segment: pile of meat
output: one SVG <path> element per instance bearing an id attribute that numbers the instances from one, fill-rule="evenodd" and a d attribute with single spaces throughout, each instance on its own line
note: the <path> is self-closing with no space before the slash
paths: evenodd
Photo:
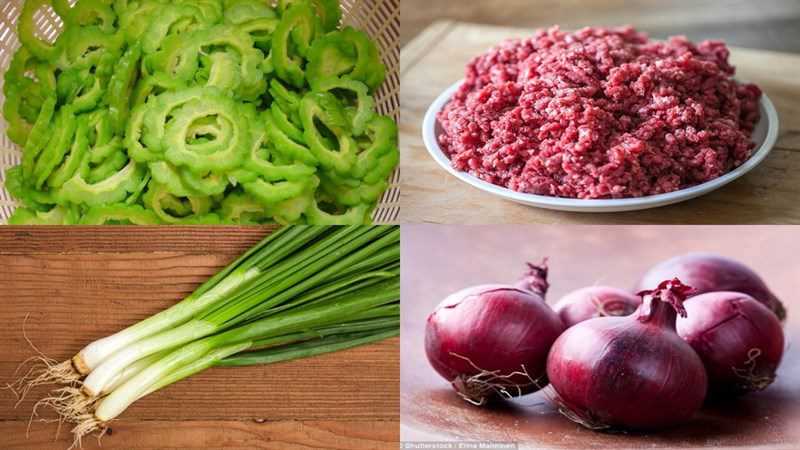
<path id="1" fill-rule="evenodd" d="M 755 144 L 748 138 L 759 118 L 757 102 L 762 93 L 755 85 L 738 83 L 732 77 L 735 69 L 727 63 L 729 52 L 721 41 L 707 41 L 695 46 L 684 37 L 673 37 L 667 42 L 653 42 L 632 28 L 586 28 L 570 34 L 556 27 L 538 31 L 531 39 L 507 41 L 470 61 L 465 81 L 437 117 L 445 132 L 438 137 L 454 168 L 484 180 L 520 192 L 585 199 L 639 197 L 678 190 L 717 178 L 747 161 Z"/>

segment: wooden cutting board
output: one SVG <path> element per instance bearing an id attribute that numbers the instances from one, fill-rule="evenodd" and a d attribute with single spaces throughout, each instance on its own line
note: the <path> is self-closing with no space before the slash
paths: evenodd
<path id="1" fill-rule="evenodd" d="M 693 200 L 655 209 L 613 213 L 582 213 L 547 210 L 523 205 L 500 199 L 470 186 L 447 173 L 429 155 L 422 140 L 421 125 L 426 109 L 442 91 L 464 76 L 465 66 L 469 60 L 505 39 L 530 36 L 533 30 L 445 21 L 432 24 L 401 50 L 401 121 L 400 134 L 401 156 L 401 222 L 407 223 L 487 224 L 508 223 L 663 223 L 667 224 L 740 223 L 797 224 L 800 220 L 800 133 L 800 55 L 738 48 L 731 49 L 731 61 L 737 68 L 737 73 L 757 84 L 775 104 L 780 120 L 780 131 L 778 141 L 768 158 L 746 175 L 718 190 Z"/>
<path id="2" fill-rule="evenodd" d="M 87 343 L 132 324 L 176 302 L 272 230 L 264 227 L 17 227 L 1 227 L 0 238 L 0 383 L 11 382 L 19 364 L 34 353 L 25 336 L 45 355 L 62 360 L 72 356 Z M 396 448 L 399 432 L 399 339 L 391 339 L 380 343 L 306 359 L 259 367 L 213 368 L 168 387 L 137 402 L 111 425 L 111 435 L 102 437 L 103 448 L 290 448 Z M 26 437 L 33 402 L 46 391 L 36 390 L 14 409 L 15 399 L 8 389 L 0 389 L 0 448 L 67 448 L 72 438 L 65 424 L 56 440 L 57 425 L 33 422 Z M 96 439 L 84 439 L 84 448 L 97 448 Z"/>
<path id="3" fill-rule="evenodd" d="M 401 352 L 401 441 L 461 441 L 516 442 L 523 448 L 673 448 L 726 447 L 800 449 L 800 278 L 800 232 L 797 227 L 673 227 L 639 226 L 437 227 L 404 225 L 402 229 Z M 787 307 L 788 317 L 784 327 L 786 349 L 775 382 L 764 391 L 753 393 L 727 405 L 704 408 L 681 427 L 652 433 L 612 434 L 593 432 L 562 417 L 548 397 L 553 395 L 552 388 L 483 409 L 465 403 L 431 367 L 424 354 L 424 329 L 427 317 L 439 301 L 455 291 L 478 284 L 515 282 L 527 261 L 537 262 L 546 255 L 550 259 L 548 303 L 552 304 L 569 291 L 596 283 L 631 288 L 647 268 L 666 258 L 688 251 L 718 252 L 743 261 L 758 273 Z"/>

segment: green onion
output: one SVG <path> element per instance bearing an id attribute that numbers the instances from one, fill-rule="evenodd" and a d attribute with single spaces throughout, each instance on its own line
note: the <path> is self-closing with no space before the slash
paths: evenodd
<path id="1" fill-rule="evenodd" d="M 79 374 L 85 375 L 96 367 L 110 355 L 132 343 L 166 329 L 186 322 L 196 314 L 220 301 L 227 294 L 247 283 L 277 263 L 284 257 L 324 232 L 324 227 L 297 226 L 299 227 L 286 227 L 274 233 L 255 246 L 202 285 L 185 299 L 172 307 L 115 334 L 94 342 L 86 347 L 74 357 L 72 365 Z"/>
<path id="2" fill-rule="evenodd" d="M 226 297 L 211 304 L 211 311 L 201 312 L 188 322 L 181 321 L 179 326 L 149 336 L 133 343 L 112 354 L 96 367 L 83 381 L 83 390 L 87 395 L 92 396 L 102 392 L 120 370 L 139 359 L 167 349 L 176 348 L 206 336 L 212 335 L 249 319 L 271 307 L 277 306 L 291 298 L 292 294 L 312 289 L 335 277 L 348 266 L 360 262 L 380 249 L 399 254 L 399 249 L 391 250 L 391 246 L 399 247 L 399 229 L 390 227 L 353 226 L 349 227 L 336 227 L 306 248 L 255 276 L 247 283 L 240 283 L 240 288 L 229 293 Z M 217 286 L 223 284 L 227 278 L 223 278 Z M 214 287 L 203 295 L 210 295 Z"/>
<path id="3" fill-rule="evenodd" d="M 50 378 L 65 386 L 41 402 L 55 408 L 65 421 L 77 423 L 73 430 L 77 442 L 87 433 L 104 430 L 108 424 L 139 398 L 212 366 L 238 366 L 268 364 L 345 349 L 395 336 L 399 333 L 399 228 L 395 226 L 353 226 L 349 227 L 289 226 L 276 231 L 203 284 L 183 301 L 122 331 L 88 345 L 71 361 L 74 368 L 68 376 L 52 368 Z"/>

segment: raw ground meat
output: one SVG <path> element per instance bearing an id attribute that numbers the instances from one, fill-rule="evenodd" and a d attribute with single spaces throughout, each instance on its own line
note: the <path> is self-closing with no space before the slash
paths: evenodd
<path id="1" fill-rule="evenodd" d="M 684 37 L 674 37 L 665 43 L 652 42 L 631 27 L 612 29 L 597 27 L 568 33 L 556 27 L 538 31 L 531 39 L 507 41 L 470 61 L 465 81 L 437 117 L 445 132 L 438 137 L 454 168 L 500 186 L 527 193 L 584 199 L 639 197 L 678 190 L 717 178 L 747 161 L 755 144 L 748 138 L 759 118 L 757 102 L 762 92 L 753 84 L 739 84 L 731 77 L 735 69 L 727 63 L 729 52 L 722 41 L 706 41 L 696 46 Z"/>

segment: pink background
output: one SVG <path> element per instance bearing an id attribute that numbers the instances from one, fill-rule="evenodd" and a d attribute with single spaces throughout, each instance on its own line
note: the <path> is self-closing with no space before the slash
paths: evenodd
<path id="1" fill-rule="evenodd" d="M 800 227 L 782 226 L 423 226 L 403 225 L 402 232 L 401 436 L 402 440 L 476 440 L 517 441 L 531 445 L 566 446 L 622 446 L 795 445 L 800 443 L 800 328 Z M 533 394 L 499 408 L 479 410 L 458 400 L 444 379 L 436 374 L 425 359 L 423 337 L 426 318 L 440 300 L 459 289 L 483 283 L 514 283 L 528 261 L 537 262 L 547 255 L 550 268 L 548 301 L 551 305 L 570 290 L 597 283 L 631 289 L 640 276 L 652 265 L 683 252 L 714 252 L 738 259 L 756 271 L 787 307 L 788 313 L 785 329 L 788 346 L 776 380 L 767 390 L 745 397 L 735 410 L 704 410 L 678 431 L 648 434 L 643 436 L 599 434 L 580 427 L 559 416 L 552 405 L 540 394 Z"/>

